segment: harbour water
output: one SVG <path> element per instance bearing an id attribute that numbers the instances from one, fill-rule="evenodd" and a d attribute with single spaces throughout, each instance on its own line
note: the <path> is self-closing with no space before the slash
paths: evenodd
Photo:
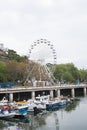
<path id="1" fill-rule="evenodd" d="M 58 110 L 52 111 L 46 111 L 48 112 L 41 113 L 35 116 L 31 114 L 28 114 L 28 115 L 25 119 L 21 120 L 1 120 L 0 118 L 0 130 L 50 130 L 48 129 L 53 130 L 87 130 L 87 113 L 86 115 L 87 111 L 87 97 L 80 97 L 80 101 L 77 101 L 73 103 L 68 105 L 68 106 Z"/>

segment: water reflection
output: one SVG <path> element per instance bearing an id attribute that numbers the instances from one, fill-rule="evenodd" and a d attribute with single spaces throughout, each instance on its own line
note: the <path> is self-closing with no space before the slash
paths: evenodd
<path id="1" fill-rule="evenodd" d="M 76 101 L 72 102 L 72 104 L 68 104 L 66 107 L 65 111 L 70 112 L 73 110 L 75 110 L 78 105 L 79 105 L 79 101 Z"/>
<path id="2" fill-rule="evenodd" d="M 51 113 L 49 112 L 43 112 L 45 113 L 40 113 L 35 116 L 29 115 L 29 121 L 30 119 L 29 126 L 30 130 L 34 130 L 39 129 L 43 126 L 46 125 L 46 120 L 45 122 L 46 117 Z"/>
<path id="3" fill-rule="evenodd" d="M 25 122 L 23 118 L 23 120 L 16 119 L 16 120 L 12 118 L 8 118 L 10 119 L 6 119 L 0 120 L 0 130 L 25 130 L 26 129 L 27 130 L 28 128 L 28 123 L 30 122 Z"/>
<path id="4" fill-rule="evenodd" d="M 44 113 L 40 113 L 35 116 L 34 115 L 29 113 L 27 117 L 22 120 L 13 119 L 9 120 L 11 119 L 5 120 L 0 120 L 0 130 L 50 130 L 48 129 L 53 130 L 67 130 L 66 127 L 67 129 L 66 123 L 67 125 L 67 121 L 69 117 L 69 113 L 73 111 L 76 111 L 76 109 L 79 104 L 79 103 L 80 102 L 77 101 L 73 102 L 73 103 L 66 106 L 67 107 L 63 106 L 65 107 L 60 109 L 56 109 L 53 111 L 45 111 Z M 72 114 L 72 118 L 74 118 L 73 116 Z M 71 128 L 69 129 L 71 130 Z M 70 119 L 69 120 L 70 122 Z"/>
<path id="5" fill-rule="evenodd" d="M 57 113 L 55 111 L 54 116 L 55 122 L 56 130 L 59 130 L 59 121 Z"/>
<path id="6" fill-rule="evenodd" d="M 21 120 L 17 119 L 19 120 L 15 119 L 12 119 L 14 118 L 0 120 L 0 130 L 35 130 L 40 128 L 45 125 L 46 125 L 45 119 L 47 115 L 48 117 L 48 114 L 47 113 L 41 114 L 43 113 L 39 114 L 35 116 L 31 114 L 28 115 L 25 119 Z M 28 118 L 28 122 L 27 120 Z"/>

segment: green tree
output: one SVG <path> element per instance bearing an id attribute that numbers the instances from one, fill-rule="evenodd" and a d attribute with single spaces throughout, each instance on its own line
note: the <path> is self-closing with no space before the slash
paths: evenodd
<path id="1" fill-rule="evenodd" d="M 81 69 L 79 71 L 79 76 L 80 74 L 79 78 L 81 82 L 87 82 L 87 70 Z"/>
<path id="2" fill-rule="evenodd" d="M 74 82 L 75 81 L 79 79 L 79 72 L 77 67 L 75 67 L 73 63 L 69 63 L 65 65 L 67 66 L 69 72 L 72 74 Z"/>
<path id="3" fill-rule="evenodd" d="M 27 56 L 21 56 L 16 53 L 16 51 L 8 49 L 7 57 L 10 61 L 11 60 L 19 62 L 24 62 L 28 59 Z"/>
<path id="4" fill-rule="evenodd" d="M 5 62 L 1 62 L 0 60 L 0 82 L 6 82 L 7 80 L 7 70 L 6 63 Z"/>
<path id="5" fill-rule="evenodd" d="M 79 77 L 79 73 L 78 69 L 73 65 L 75 64 L 69 63 L 67 64 L 62 64 L 56 65 L 56 68 L 54 74 L 55 78 L 59 80 L 60 81 L 73 82 L 75 83 L 78 79 Z"/>
<path id="6" fill-rule="evenodd" d="M 19 80 L 22 81 L 25 79 L 26 75 L 26 64 L 22 62 L 18 63 L 20 62 L 13 61 L 9 61 L 8 63 L 7 61 L 7 67 L 8 77 L 8 81 L 13 81 L 14 82 Z"/>

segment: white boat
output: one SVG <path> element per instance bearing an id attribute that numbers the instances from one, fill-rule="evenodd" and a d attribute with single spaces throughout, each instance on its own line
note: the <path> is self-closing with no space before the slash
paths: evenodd
<path id="1" fill-rule="evenodd" d="M 49 100 L 50 96 L 51 95 L 45 95 L 43 96 L 39 96 L 35 97 L 34 103 L 41 104 L 42 103 L 43 104 L 47 102 Z"/>
<path id="2" fill-rule="evenodd" d="M 7 105 L 8 101 L 6 98 L 7 97 L 3 97 L 1 101 L 0 102 L 0 106 L 2 106 Z"/>
<path id="3" fill-rule="evenodd" d="M 16 112 L 11 110 L 9 106 L 3 106 L 3 107 L 0 112 L 0 118 L 13 117 L 15 116 Z"/>
<path id="4" fill-rule="evenodd" d="M 40 109 L 46 109 L 46 103 L 48 103 L 50 95 L 45 95 L 43 96 L 37 96 L 34 101 L 35 104 L 37 104 L 37 108 Z"/>
<path id="5" fill-rule="evenodd" d="M 28 105 L 29 109 L 28 107 L 29 112 L 33 112 L 35 107 L 37 107 L 37 106 L 34 102 L 34 100 L 30 99 L 27 100 Z"/>
<path id="6" fill-rule="evenodd" d="M 36 99 L 31 99 L 27 100 L 28 105 L 29 107 L 29 111 L 34 111 L 34 108 L 40 109 L 43 110 L 41 109 L 46 109 L 46 103 L 48 102 L 49 98 L 50 95 L 45 95 L 43 96 L 38 96 L 34 98 Z"/>

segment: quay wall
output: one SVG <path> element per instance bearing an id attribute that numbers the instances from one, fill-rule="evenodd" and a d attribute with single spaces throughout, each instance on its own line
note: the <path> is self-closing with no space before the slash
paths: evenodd
<path id="1" fill-rule="evenodd" d="M 4 89 L 0 88 L 0 98 L 4 97 L 2 96 L 7 96 L 10 102 L 11 101 L 12 101 L 16 99 L 22 100 L 23 99 L 33 98 L 34 99 L 37 95 L 41 94 L 40 95 L 46 94 L 44 95 L 48 95 L 48 94 L 52 96 L 52 97 L 56 96 L 65 95 L 63 96 L 71 95 L 69 96 L 74 97 L 76 96 L 80 93 L 84 95 L 85 97 L 87 94 L 87 84 L 84 84 L 80 85 L 69 85 L 55 86 L 51 86 L 35 87 L 27 87 L 29 86 L 24 87 L 22 86 L 21 88 L 21 86 L 17 88 L 18 87 L 14 88 L 16 87 L 10 88 L 6 88 Z"/>

